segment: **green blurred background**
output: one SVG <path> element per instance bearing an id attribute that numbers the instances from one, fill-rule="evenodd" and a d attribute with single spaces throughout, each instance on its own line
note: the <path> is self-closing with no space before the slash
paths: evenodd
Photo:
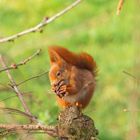
<path id="1" fill-rule="evenodd" d="M 55 21 L 45 27 L 42 33 L 32 33 L 18 39 L 13 42 L 9 42 L 0 44 L 0 53 L 5 56 L 6 61 L 9 66 L 12 63 L 17 63 L 34 53 L 37 49 L 41 48 L 42 50 L 41 54 L 26 65 L 21 67 L 17 70 L 11 71 L 12 74 L 17 83 L 25 79 L 50 69 L 47 47 L 53 45 L 58 45 L 63 46 L 74 52 L 79 52 L 84 51 L 92 55 L 96 61 L 98 66 L 97 88 L 93 99 L 88 107 L 83 112 L 94 119 L 95 124 L 99 131 L 99 140 L 140 140 L 140 110 L 139 79 L 140 75 L 139 71 L 140 67 L 140 61 L 139 57 L 140 51 L 140 4 L 140 0 L 129 0 L 125 2 L 122 10 L 120 16 L 116 16 L 116 8 L 119 0 L 85 0 L 76 7 Z M 50 17 L 64 8 L 74 1 L 70 0 L 23 0 L 0 0 L 0 38 L 11 35 L 33 26 L 40 22 L 45 17 Z M 46 75 L 35 80 L 30 81 L 24 84 L 20 88 L 24 93 L 24 97 L 27 102 L 30 109 L 44 124 L 53 124 L 56 122 L 56 118 L 60 110 L 57 105 L 54 94 L 50 91 L 50 85 L 48 75 Z M 22 106 L 17 97 L 15 97 L 5 100 L 5 98 L 15 95 L 14 93 L 0 85 L 0 107 L 9 107 L 23 110 Z M 0 123 L 27 123 L 28 121 L 20 115 L 1 112 L 0 113 Z M 51 138 L 43 134 L 36 134 L 34 135 L 21 135 L 17 136 L 13 135 L 2 139 L 4 140 L 25 139 L 37 139 L 42 140 Z M 5 85 L 9 82 L 6 74 L 4 72 L 0 74 L 0 82 Z M 127 71 L 136 77 L 136 79 L 128 75 L 123 73 L 123 71 Z"/>

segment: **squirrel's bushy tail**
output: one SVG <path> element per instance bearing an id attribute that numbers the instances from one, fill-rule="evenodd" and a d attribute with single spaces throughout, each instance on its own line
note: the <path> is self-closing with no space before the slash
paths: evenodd
<path id="1" fill-rule="evenodd" d="M 49 49 L 50 53 L 52 51 L 54 51 L 60 56 L 68 63 L 72 65 L 74 65 L 82 69 L 86 69 L 92 72 L 94 76 L 95 74 L 96 76 L 97 71 L 97 68 L 96 63 L 92 57 L 93 56 L 91 56 L 88 54 L 83 52 L 79 54 L 76 54 L 70 51 L 65 48 L 57 46 L 53 46 L 49 47 Z"/>

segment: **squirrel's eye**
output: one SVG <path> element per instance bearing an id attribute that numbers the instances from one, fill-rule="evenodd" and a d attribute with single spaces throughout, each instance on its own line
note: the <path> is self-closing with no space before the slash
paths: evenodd
<path id="1" fill-rule="evenodd" d="M 62 74 L 61 73 L 59 70 L 56 74 L 57 78 L 58 77 Z"/>

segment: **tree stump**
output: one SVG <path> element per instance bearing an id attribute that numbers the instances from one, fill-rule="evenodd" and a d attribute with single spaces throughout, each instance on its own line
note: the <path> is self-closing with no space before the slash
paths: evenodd
<path id="1" fill-rule="evenodd" d="M 59 140 L 97 140 L 98 131 L 95 127 L 94 122 L 91 118 L 83 114 L 80 109 L 75 106 L 67 108 L 65 110 L 61 112 L 58 119 L 58 123 L 57 127 Z"/>

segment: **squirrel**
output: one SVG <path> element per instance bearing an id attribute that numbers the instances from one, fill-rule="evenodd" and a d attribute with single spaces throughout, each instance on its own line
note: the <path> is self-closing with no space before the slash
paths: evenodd
<path id="1" fill-rule="evenodd" d="M 49 77 L 52 89 L 52 91 L 56 93 L 57 97 L 58 104 L 63 107 L 67 107 L 72 106 L 74 105 L 79 107 L 80 108 L 84 108 L 87 106 L 91 99 L 96 86 L 96 82 L 97 68 L 96 63 L 92 57 L 88 54 L 83 52 L 79 54 L 74 53 L 65 48 L 57 46 L 53 46 L 48 48 L 49 55 L 50 59 L 50 63 L 51 67 L 49 73 Z"/>

